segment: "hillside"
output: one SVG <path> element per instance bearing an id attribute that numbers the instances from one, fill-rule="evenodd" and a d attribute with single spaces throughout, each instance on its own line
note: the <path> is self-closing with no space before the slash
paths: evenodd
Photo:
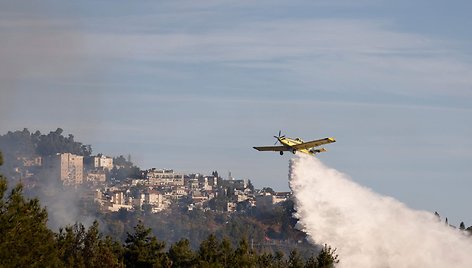
<path id="1" fill-rule="evenodd" d="M 53 172 L 47 171 L 43 161 L 49 156 L 62 153 L 84 156 L 84 178 L 87 170 L 91 170 L 92 146 L 74 140 L 74 135 L 70 134 L 66 137 L 60 128 L 45 135 L 36 130 L 33 134 L 26 128 L 21 131 L 12 131 L 0 136 L 0 150 L 4 151 L 6 164 L 1 170 L 8 178 L 11 186 L 21 181 L 25 186 L 25 193 L 31 197 L 37 197 L 46 205 L 49 215 L 49 226 L 55 230 L 78 221 L 88 226 L 95 220 L 100 221 L 100 230 L 118 240 L 123 242 L 139 221 L 150 227 L 154 235 L 170 244 L 185 238 L 189 240 L 192 248 L 196 249 L 202 240 L 213 234 L 220 239 L 226 237 L 236 245 L 241 238 L 247 238 L 252 248 L 266 252 L 281 251 L 288 255 L 291 248 L 298 248 L 306 257 L 320 249 L 306 241 L 306 234 L 296 229 L 296 219 L 292 218 L 293 202 L 289 199 L 273 205 L 263 206 L 256 205 L 255 192 L 250 182 L 243 187 L 221 179 L 215 171 L 211 176 L 218 179 L 218 189 L 214 185 L 212 191 L 200 190 L 194 194 L 195 190 L 190 191 L 188 196 L 170 200 L 163 211 L 154 214 L 146 204 L 137 209 L 125 207 L 112 212 L 105 207 L 113 199 L 97 199 L 94 194 L 100 190 L 105 197 L 115 193 L 106 189 L 121 189 L 126 198 L 133 198 L 148 192 L 145 186 L 127 187 L 132 179 L 143 180 L 145 172 L 122 156 L 113 157 L 114 167 L 106 173 L 106 180 L 102 183 L 84 183 L 70 187 L 51 177 Z M 208 196 L 207 201 L 195 203 L 193 194 Z M 155 186 L 149 189 L 164 193 L 171 188 Z M 227 211 L 228 204 L 234 204 L 234 211 Z M 263 192 L 276 193 L 268 186 Z M 36 163 L 31 160 L 38 158 L 43 160 Z M 237 201 L 246 196 L 245 201 Z"/>

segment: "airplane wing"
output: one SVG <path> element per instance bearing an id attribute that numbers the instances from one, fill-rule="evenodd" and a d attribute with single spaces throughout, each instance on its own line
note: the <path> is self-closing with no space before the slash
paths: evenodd
<path id="1" fill-rule="evenodd" d="M 316 140 L 306 142 L 292 146 L 293 149 L 297 150 L 304 149 L 308 149 L 314 147 L 320 146 L 326 144 L 332 143 L 335 142 L 335 139 L 330 137 L 328 138 L 327 138 Z"/>
<path id="2" fill-rule="evenodd" d="M 259 151 L 290 151 L 288 150 L 290 149 L 285 146 L 262 146 L 258 147 L 252 147 L 255 149 Z"/>

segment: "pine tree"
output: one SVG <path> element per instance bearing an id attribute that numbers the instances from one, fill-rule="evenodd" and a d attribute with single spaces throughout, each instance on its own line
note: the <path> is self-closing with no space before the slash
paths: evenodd
<path id="1" fill-rule="evenodd" d="M 288 263 L 288 267 L 291 268 L 302 268 L 304 267 L 304 263 L 302 258 L 297 250 L 292 250 L 290 253 Z"/>
<path id="2" fill-rule="evenodd" d="M 85 267 L 84 257 L 82 253 L 85 234 L 85 227 L 81 224 L 76 223 L 76 224 L 72 226 L 68 226 L 64 229 L 62 228 L 60 229 L 56 239 L 57 241 L 57 246 L 59 250 L 60 257 L 65 265 L 69 267 Z"/>
<path id="3" fill-rule="evenodd" d="M 333 250 L 331 247 L 326 244 L 325 244 L 323 248 L 317 257 L 317 267 L 322 268 L 329 268 L 334 267 L 335 264 L 339 262 L 338 257 L 336 253 L 336 249 Z"/>
<path id="4" fill-rule="evenodd" d="M 99 231 L 99 225 L 97 221 L 95 221 L 86 231 L 84 226 L 78 223 L 65 229 L 61 229 L 59 234 L 57 236 L 57 243 L 61 253 L 61 257 L 67 266 L 84 267 L 123 267 L 122 259 L 123 249 L 120 244 L 108 237 L 102 240 L 102 236 Z"/>
<path id="5" fill-rule="evenodd" d="M 270 253 L 264 253 L 260 255 L 258 255 L 257 260 L 257 267 L 274 267 L 274 256 Z"/>
<path id="6" fill-rule="evenodd" d="M 218 262 L 217 261 L 218 255 L 218 241 L 215 235 L 214 234 L 210 234 L 208 238 L 205 240 L 201 242 L 199 249 L 199 260 L 203 265 L 207 265 Z"/>
<path id="7" fill-rule="evenodd" d="M 132 234 L 128 233 L 125 242 L 125 261 L 126 267 L 170 267 L 170 260 L 168 259 L 167 255 L 162 252 L 165 247 L 165 242 L 158 241 L 156 237 L 151 235 L 151 229 L 145 227 L 141 221 L 134 228 L 134 233 Z"/>
<path id="8" fill-rule="evenodd" d="M 195 263 L 196 257 L 190 246 L 190 243 L 188 239 L 183 239 L 170 246 L 168 253 L 169 257 L 172 263 L 173 268 L 174 267 L 190 267 Z"/>
<path id="9" fill-rule="evenodd" d="M 434 214 L 438 222 L 442 221 L 441 220 L 441 219 L 439 214 L 436 210 Z"/>
<path id="10" fill-rule="evenodd" d="M 23 186 L 20 184 L 13 188 L 8 196 L 4 196 L 7 190 L 7 182 L 5 178 L 0 175 L 0 267 L 52 267 L 60 265 L 57 251 L 55 247 L 54 234 L 47 227 L 47 214 L 46 209 L 41 207 L 38 199 L 26 199 L 23 195 Z M 0 165 L 4 163 L 0 152 Z"/>
<path id="11" fill-rule="evenodd" d="M 304 267 L 307 268 L 316 268 L 318 267 L 316 257 L 312 255 L 311 258 L 310 256 L 306 262 Z"/>
<path id="12" fill-rule="evenodd" d="M 229 267 L 230 264 L 232 264 L 234 255 L 234 253 L 231 242 L 228 238 L 224 237 L 219 246 L 218 254 L 220 263 L 225 267 Z"/>
<path id="13" fill-rule="evenodd" d="M 96 254 L 97 256 L 96 262 L 98 267 L 124 267 L 124 259 L 123 261 L 124 249 L 122 244 L 113 239 L 109 236 L 104 237 L 106 238 L 100 240 L 98 250 Z"/>
<path id="14" fill-rule="evenodd" d="M 274 258 L 274 267 L 280 268 L 285 267 L 286 267 L 286 261 L 284 259 L 284 253 L 280 251 L 276 251 Z"/>
<path id="15" fill-rule="evenodd" d="M 235 263 L 235 267 L 252 267 L 256 264 L 256 260 L 254 252 L 250 249 L 249 244 L 246 238 L 244 238 L 240 240 L 238 247 L 235 252 L 235 258 L 234 256 Z"/>

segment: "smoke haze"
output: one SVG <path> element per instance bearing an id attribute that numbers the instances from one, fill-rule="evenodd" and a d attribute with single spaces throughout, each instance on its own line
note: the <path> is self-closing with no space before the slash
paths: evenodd
<path id="1" fill-rule="evenodd" d="M 400 202 L 390 197 L 383 196 L 355 183 L 346 175 L 326 166 L 314 157 L 299 155 L 290 162 L 290 185 L 296 200 L 296 216 L 299 220 L 300 228 L 307 233 L 312 241 L 321 244 L 326 243 L 336 249 L 340 260 L 339 267 L 472 267 L 472 245 L 471 238 L 457 230 L 449 227 L 439 221 L 434 214 L 429 212 L 412 210 Z"/>
<path id="2" fill-rule="evenodd" d="M 86 211 L 81 211 L 81 198 L 86 192 L 86 190 L 80 187 L 75 188 L 71 187 L 65 187 L 60 180 L 57 179 L 58 170 L 56 168 L 52 169 L 43 169 L 38 176 L 40 179 L 39 186 L 31 193 L 33 197 L 37 197 L 40 201 L 42 206 L 46 207 L 48 214 L 48 227 L 55 231 L 65 227 L 76 223 L 80 223 L 87 227 L 91 226 L 95 218 L 91 215 L 87 215 Z"/>
<path id="3" fill-rule="evenodd" d="M 47 130 L 65 126 L 79 136 L 92 136 L 100 122 L 101 89 L 92 84 L 101 81 L 101 73 L 97 73 L 93 79 L 85 76 L 98 70 L 90 62 L 87 40 L 84 36 L 80 16 L 81 9 L 66 4 L 60 5 L 46 1 L 38 4 L 0 0 L 2 8 L 0 12 L 0 77 L 0 127 L 2 133 L 25 128 Z M 53 180 L 55 176 L 53 171 L 43 171 L 38 175 L 40 187 L 30 194 L 40 199 L 41 205 L 46 206 L 48 213 L 48 226 L 53 229 L 80 222 L 87 226 L 91 224 L 91 219 L 83 217 L 79 207 L 81 190 L 63 188 L 61 181 Z M 73 9 L 75 16 L 66 15 Z"/>

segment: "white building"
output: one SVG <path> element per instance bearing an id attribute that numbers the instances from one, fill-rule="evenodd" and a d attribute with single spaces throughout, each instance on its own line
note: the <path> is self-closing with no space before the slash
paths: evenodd
<path id="1" fill-rule="evenodd" d="M 256 197 L 256 203 L 258 207 L 266 207 L 274 205 L 287 200 L 290 198 L 290 192 L 277 192 L 273 194 L 267 192 L 259 196 L 258 194 Z"/>
<path id="2" fill-rule="evenodd" d="M 98 155 L 94 157 L 93 158 L 93 166 L 95 169 L 99 169 L 110 170 L 113 168 L 113 158 L 102 155 Z"/>
<path id="3" fill-rule="evenodd" d="M 144 194 L 144 200 L 143 204 L 147 204 L 151 206 L 151 210 L 154 214 L 155 213 L 159 212 L 168 208 L 169 204 L 169 203 L 163 194 L 157 191 L 153 190 L 150 190 L 145 193 Z"/>
<path id="4" fill-rule="evenodd" d="M 183 186 L 184 184 L 184 174 L 179 173 L 175 173 L 173 170 L 163 169 L 158 169 L 152 168 L 152 169 L 146 171 L 146 177 L 148 180 L 150 185 L 163 186 L 161 185 L 174 186 Z"/>
<path id="5" fill-rule="evenodd" d="M 44 160 L 46 160 L 44 167 L 51 170 L 56 176 L 65 185 L 75 185 L 83 183 L 83 156 L 80 156 L 69 153 L 58 153 L 58 154 L 48 157 Z"/>
<path id="6" fill-rule="evenodd" d="M 123 205 L 115 204 L 111 204 L 108 208 L 108 210 L 112 212 L 116 212 L 120 210 L 121 209 L 131 210 L 132 208 L 132 206 L 130 205 Z"/>
<path id="7" fill-rule="evenodd" d="M 104 171 L 96 170 L 92 171 L 89 171 L 87 174 L 87 182 L 91 182 L 95 184 L 96 183 L 104 183 L 106 180 L 106 175 Z"/>
<path id="8" fill-rule="evenodd" d="M 126 202 L 125 203 L 124 193 L 120 191 L 118 192 L 113 192 L 111 196 L 111 202 L 114 204 L 120 205 L 124 205 Z"/>

